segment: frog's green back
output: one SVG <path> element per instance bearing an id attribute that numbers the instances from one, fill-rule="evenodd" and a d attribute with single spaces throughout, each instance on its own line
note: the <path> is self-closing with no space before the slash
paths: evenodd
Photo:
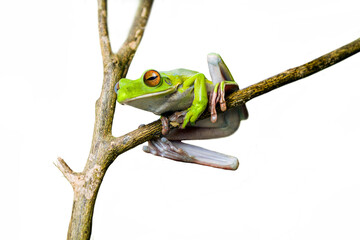
<path id="1" fill-rule="evenodd" d="M 198 73 L 199 72 L 191 70 L 180 68 L 178 69 L 176 69 L 168 71 L 161 71 L 160 74 L 169 78 L 176 81 L 177 80 L 181 82 L 185 81 L 185 80 L 194 75 Z"/>
<path id="2" fill-rule="evenodd" d="M 178 81 L 183 82 L 189 78 L 199 73 L 198 71 L 195 71 L 187 69 L 181 68 L 177 68 L 179 69 L 176 69 L 168 71 L 161 71 L 160 74 L 167 77 L 173 81 Z M 206 83 L 208 84 L 212 84 L 212 82 L 207 79 L 206 78 Z"/>

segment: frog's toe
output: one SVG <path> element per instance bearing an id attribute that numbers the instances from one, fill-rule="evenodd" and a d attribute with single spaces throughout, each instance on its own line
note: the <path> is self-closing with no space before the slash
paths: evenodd
<path id="1" fill-rule="evenodd" d="M 147 146 L 143 146 L 143 148 L 142 148 L 144 152 L 150 153 L 148 152 L 150 152 L 150 148 Z"/>
<path id="2" fill-rule="evenodd" d="M 182 130 L 183 129 L 186 127 L 190 120 L 190 115 L 188 112 L 185 117 L 182 125 L 181 126 Z"/>
<path id="3" fill-rule="evenodd" d="M 198 118 L 198 116 L 196 115 L 192 115 L 190 118 L 190 123 L 191 125 L 195 125 L 195 123 Z"/>
<path id="4" fill-rule="evenodd" d="M 226 111 L 227 107 L 226 108 L 225 93 L 225 82 L 222 82 L 220 85 L 220 90 L 219 88 L 220 92 L 219 90 L 218 93 L 220 96 L 220 101 L 219 99 L 221 111 L 224 111 L 222 112 Z"/>
<path id="5" fill-rule="evenodd" d="M 154 155 L 157 155 L 157 153 L 156 149 L 149 145 L 147 146 L 143 146 L 143 151 L 147 153 L 150 153 Z"/>
<path id="6" fill-rule="evenodd" d="M 212 114 L 211 117 L 211 121 L 212 123 L 216 123 L 217 119 L 217 114 L 215 110 L 215 114 Z"/>
<path id="7" fill-rule="evenodd" d="M 198 116 L 194 110 L 193 108 L 189 108 L 186 114 L 182 125 L 183 130 L 187 125 L 189 123 L 193 125 L 197 119 L 198 117 Z"/>
<path id="8" fill-rule="evenodd" d="M 211 122 L 215 123 L 217 120 L 217 115 L 216 106 L 220 99 L 219 90 L 220 92 L 220 84 L 216 84 L 213 92 L 212 92 L 210 101 L 209 106 L 210 111 L 211 115 Z"/>

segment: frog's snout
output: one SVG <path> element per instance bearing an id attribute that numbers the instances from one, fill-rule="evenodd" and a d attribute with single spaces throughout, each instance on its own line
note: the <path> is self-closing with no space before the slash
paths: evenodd
<path id="1" fill-rule="evenodd" d="M 119 86 L 119 82 L 117 82 L 114 88 L 116 94 L 117 94 L 120 87 Z"/>

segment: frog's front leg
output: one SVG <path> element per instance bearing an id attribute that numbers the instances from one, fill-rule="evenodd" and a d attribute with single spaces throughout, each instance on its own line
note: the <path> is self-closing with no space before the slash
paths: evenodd
<path id="1" fill-rule="evenodd" d="M 204 74 L 200 73 L 198 73 L 186 80 L 178 91 L 181 92 L 185 91 L 188 88 L 193 85 L 194 87 L 194 99 L 191 106 L 188 108 L 181 128 L 185 128 L 186 126 L 189 122 L 194 126 L 195 122 L 203 112 L 206 108 L 208 101 L 207 91 L 206 86 L 206 80 Z"/>

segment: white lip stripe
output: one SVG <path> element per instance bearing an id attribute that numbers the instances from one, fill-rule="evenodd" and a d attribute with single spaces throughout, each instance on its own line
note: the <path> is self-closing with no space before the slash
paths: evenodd
<path id="1" fill-rule="evenodd" d="M 167 90 L 160 92 L 151 93 L 143 95 L 130 99 L 120 102 L 126 104 L 135 100 L 149 97 L 160 95 L 174 91 L 177 88 L 175 87 L 171 88 L 170 88 Z"/>

